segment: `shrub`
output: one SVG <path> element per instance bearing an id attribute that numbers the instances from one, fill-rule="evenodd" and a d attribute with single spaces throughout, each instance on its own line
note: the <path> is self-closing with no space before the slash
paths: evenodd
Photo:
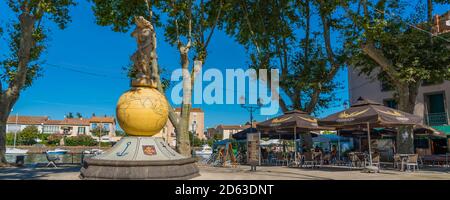
<path id="1" fill-rule="evenodd" d="M 6 145 L 13 145 L 14 143 L 14 133 L 7 133 L 6 136 Z"/>
<path id="2" fill-rule="evenodd" d="M 24 145 L 32 145 L 38 143 L 34 140 L 39 137 L 38 136 L 39 132 L 37 127 L 35 126 L 28 126 L 22 130 L 17 136 L 17 143 Z"/>
<path id="3" fill-rule="evenodd" d="M 79 135 L 77 136 L 71 137 L 67 137 L 65 140 L 65 145 L 68 146 L 93 146 L 97 145 L 97 143 L 91 136 L 85 135 Z"/>
<path id="4" fill-rule="evenodd" d="M 38 134 L 38 137 L 37 138 L 43 141 L 41 142 L 40 143 L 44 144 L 48 143 L 47 142 L 48 135 L 46 134 Z"/>
<path id="5" fill-rule="evenodd" d="M 62 134 L 54 133 L 56 134 L 49 135 L 47 138 L 47 144 L 52 145 L 58 145 L 60 141 L 63 137 L 63 135 Z"/>

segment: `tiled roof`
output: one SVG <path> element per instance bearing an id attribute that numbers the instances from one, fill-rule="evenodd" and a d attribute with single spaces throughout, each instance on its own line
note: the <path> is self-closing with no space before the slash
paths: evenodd
<path id="1" fill-rule="evenodd" d="M 12 124 L 16 123 L 16 120 L 18 124 L 33 125 L 38 125 L 42 123 L 46 123 L 44 122 L 48 120 L 48 117 L 46 116 L 17 116 L 17 119 L 16 116 L 9 116 L 7 122 L 7 123 Z"/>
<path id="2" fill-rule="evenodd" d="M 48 120 L 43 124 L 48 125 L 60 125 L 62 121 L 63 120 Z"/>
<path id="3" fill-rule="evenodd" d="M 90 120 L 89 118 L 89 122 L 92 123 L 115 123 L 115 118 L 113 117 L 99 117 L 93 116 Z"/>
<path id="4" fill-rule="evenodd" d="M 227 130 L 233 129 L 234 130 L 241 130 L 246 129 L 251 127 L 250 123 L 248 122 L 244 125 L 221 125 L 223 124 L 218 125 L 216 129 L 220 129 L 219 128 Z M 253 122 L 253 127 L 255 127 L 258 123 L 259 122 Z"/>
<path id="5" fill-rule="evenodd" d="M 38 125 L 42 124 L 49 125 L 76 125 L 89 126 L 91 122 L 92 123 L 115 123 L 115 118 L 113 117 L 95 117 L 95 116 L 91 118 L 66 118 L 62 120 L 49 120 L 49 117 L 45 116 L 18 116 L 17 119 L 17 123 L 23 125 Z M 16 122 L 16 116 L 10 116 L 8 119 L 7 123 L 10 124 L 15 124 Z"/>
<path id="6" fill-rule="evenodd" d="M 77 118 L 64 118 L 66 119 L 62 120 L 60 124 L 63 125 L 80 125 L 89 126 L 89 119 Z"/>
<path id="7" fill-rule="evenodd" d="M 240 125 L 218 125 L 217 128 L 221 128 L 226 130 L 233 129 L 244 129 L 244 127 Z"/>

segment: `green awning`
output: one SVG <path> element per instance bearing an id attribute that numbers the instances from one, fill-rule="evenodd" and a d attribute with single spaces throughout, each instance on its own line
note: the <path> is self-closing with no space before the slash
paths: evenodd
<path id="1" fill-rule="evenodd" d="M 447 126 L 433 126 L 433 128 L 442 132 L 443 132 L 448 136 L 450 136 L 450 125 L 445 125 Z"/>

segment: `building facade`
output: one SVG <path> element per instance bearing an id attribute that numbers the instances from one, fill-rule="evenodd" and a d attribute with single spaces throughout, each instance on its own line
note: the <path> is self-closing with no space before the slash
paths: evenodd
<path id="1" fill-rule="evenodd" d="M 434 35 L 438 35 L 443 34 L 450 33 L 450 11 L 448 11 L 448 12 L 442 15 L 436 15 L 434 18 L 434 25 L 432 30 L 433 34 Z"/>
<path id="2" fill-rule="evenodd" d="M 248 127 L 241 125 L 218 125 L 216 128 L 216 134 L 222 135 L 222 138 L 223 140 L 228 139 L 232 139 L 232 135 L 237 133 L 247 128 L 249 128 Z"/>
<path id="3" fill-rule="evenodd" d="M 424 121 L 424 124 L 431 126 L 448 126 L 450 121 L 450 80 L 437 83 L 425 83 L 419 88 L 419 92 L 417 96 L 414 114 L 423 117 Z M 359 71 L 349 66 L 348 74 L 350 103 L 354 103 L 359 97 L 363 97 L 382 103 L 386 106 L 394 108 L 397 108 L 397 104 L 394 98 L 394 92 L 393 87 L 386 83 L 381 82 L 377 78 L 377 73 L 372 73 L 372 76 L 359 75 Z"/>
<path id="4" fill-rule="evenodd" d="M 206 140 L 207 139 L 204 133 L 204 113 L 202 109 L 198 108 L 192 108 L 190 113 L 189 122 L 189 131 L 193 133 L 199 138 L 202 139 Z M 175 147 L 176 145 L 176 135 L 175 128 L 169 119 L 166 124 L 159 134 L 155 135 L 155 137 L 162 137 L 170 146 Z M 181 112 L 181 108 L 177 108 L 176 107 L 175 112 L 179 117 Z"/>
<path id="5" fill-rule="evenodd" d="M 63 134 L 67 136 L 88 135 L 92 136 L 91 130 L 95 129 L 97 127 L 101 126 L 103 130 L 108 131 L 108 137 L 115 137 L 116 122 L 114 117 L 96 117 L 94 116 L 90 118 L 66 118 L 62 120 L 52 120 L 46 116 L 10 116 L 7 121 L 6 132 L 11 133 L 21 131 L 28 126 L 36 126 L 40 134 Z"/>

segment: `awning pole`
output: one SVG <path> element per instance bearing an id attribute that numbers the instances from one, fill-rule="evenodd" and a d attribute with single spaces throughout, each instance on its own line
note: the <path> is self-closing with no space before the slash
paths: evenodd
<path id="1" fill-rule="evenodd" d="M 294 152 L 294 160 L 296 163 L 297 159 L 297 155 L 296 157 L 297 153 L 297 149 L 296 136 L 296 125 L 294 128 L 294 149 L 295 147 Z"/>
<path id="2" fill-rule="evenodd" d="M 337 132 L 338 138 L 338 156 L 339 162 L 341 159 L 341 149 L 340 145 L 341 147 L 340 142 L 340 131 L 338 128 Z"/>
<path id="3" fill-rule="evenodd" d="M 371 145 L 370 130 L 370 124 L 371 123 L 367 122 L 367 128 L 368 136 L 368 140 L 369 156 L 369 163 L 371 167 L 372 165 L 372 158 L 371 149 Z"/>

